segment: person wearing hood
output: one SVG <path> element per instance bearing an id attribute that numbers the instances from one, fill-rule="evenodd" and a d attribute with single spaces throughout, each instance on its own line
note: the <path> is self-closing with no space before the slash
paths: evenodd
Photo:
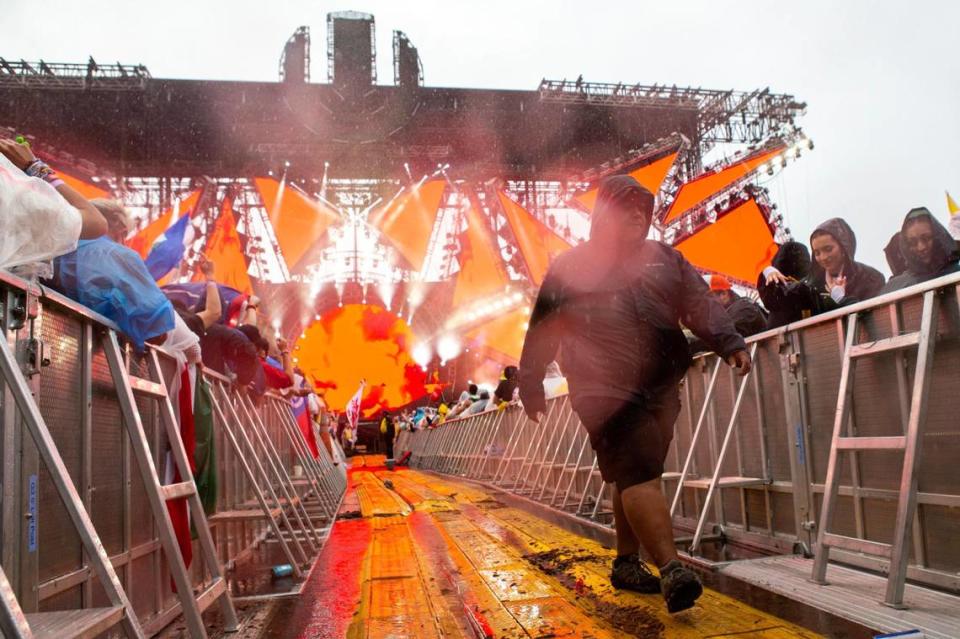
<path id="1" fill-rule="evenodd" d="M 810 272 L 804 281 L 810 290 L 810 299 L 805 299 L 808 294 L 801 286 L 797 293 L 802 310 L 814 315 L 871 298 L 879 293 L 885 282 L 885 278 L 878 270 L 854 260 L 857 246 L 855 235 L 849 225 L 842 218 L 832 218 L 819 225 L 811 235 L 810 241 L 813 257 Z M 763 272 L 767 285 L 788 284 L 790 280 L 778 269 L 770 267 Z"/>
<path id="2" fill-rule="evenodd" d="M 897 231 L 891 238 L 888 243 L 883 249 L 887 263 L 891 271 L 891 277 L 899 276 L 907 270 L 907 262 L 901 249 L 901 231 Z"/>
<path id="3" fill-rule="evenodd" d="M 773 329 L 811 316 L 820 311 L 817 297 L 807 281 L 810 272 L 811 260 L 809 250 L 802 243 L 790 240 L 783 243 L 778 250 L 771 263 L 758 277 L 757 288 L 761 300 L 769 313 L 766 328 Z"/>
<path id="4" fill-rule="evenodd" d="M 494 397 L 498 406 L 502 406 L 513 401 L 514 392 L 518 384 L 518 370 L 516 366 L 509 365 L 505 367 L 498 385 L 494 392 Z"/>
<path id="5" fill-rule="evenodd" d="M 710 297 L 704 279 L 675 249 L 647 238 L 654 209 L 654 196 L 631 176 L 612 176 L 601 180 L 588 241 L 559 255 L 547 271 L 529 322 L 519 366 L 520 397 L 526 414 L 537 423 L 546 409 L 543 381 L 547 367 L 561 350 L 563 369 L 567 371 L 572 405 L 587 430 L 603 480 L 612 485 L 617 548 L 611 579 L 613 586 L 647 593 L 662 592 L 670 613 L 691 607 L 703 591 L 697 575 L 679 563 L 673 538 L 672 522 L 659 480 L 679 409 L 679 383 L 691 362 L 680 321 L 743 375 L 752 365 L 743 340 L 718 302 Z M 659 567 L 659 579 L 638 556 L 641 544 Z"/>
<path id="6" fill-rule="evenodd" d="M 902 289 L 929 280 L 960 271 L 960 254 L 957 243 L 946 228 L 934 218 L 928 209 L 921 207 L 910 210 L 904 220 L 899 236 L 899 250 L 905 261 L 906 267 L 904 272 L 892 278 L 880 292 L 886 293 Z"/>
<path id="7" fill-rule="evenodd" d="M 838 306 L 844 306 L 868 299 L 877 295 L 885 283 L 885 277 L 876 269 L 855 261 L 856 238 L 850 226 L 842 218 L 832 218 L 819 225 L 811 235 L 810 242 L 814 260 L 809 278 L 812 287 L 821 297 L 828 296 Z"/>

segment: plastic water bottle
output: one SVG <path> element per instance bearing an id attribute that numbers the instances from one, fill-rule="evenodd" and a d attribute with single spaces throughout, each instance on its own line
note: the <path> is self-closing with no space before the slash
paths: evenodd
<path id="1" fill-rule="evenodd" d="M 283 578 L 291 576 L 293 573 L 293 567 L 289 564 L 283 564 L 272 567 L 272 573 L 274 578 Z"/>

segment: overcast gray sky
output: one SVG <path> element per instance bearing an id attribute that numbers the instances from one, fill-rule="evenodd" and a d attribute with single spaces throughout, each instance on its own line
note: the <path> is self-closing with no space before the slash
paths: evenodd
<path id="1" fill-rule="evenodd" d="M 402 29 L 419 49 L 428 86 L 534 89 L 542 77 L 633 83 L 661 83 L 744 90 L 768 86 L 774 91 L 792 93 L 810 105 L 801 124 L 817 146 L 768 185 L 796 237 L 805 240 L 818 221 L 835 216 L 847 217 L 860 237 L 860 259 L 887 270 L 881 250 L 910 207 L 924 205 L 945 220 L 945 188 L 960 198 L 960 3 L 949 0 L 908 2 L 778 2 L 706 0 L 603 2 L 488 0 L 482 2 L 371 0 L 334 4 L 301 1 L 169 0 L 158 2 L 47 0 L 41 4 L 19 0 L 0 0 L 0 57 L 81 62 L 91 55 L 100 62 L 144 63 L 155 77 L 276 81 L 279 56 L 286 38 L 300 25 L 311 26 L 314 81 L 326 81 L 325 18 L 327 11 L 356 10 L 375 14 L 377 22 L 378 75 L 384 83 L 392 82 L 391 31 Z"/>

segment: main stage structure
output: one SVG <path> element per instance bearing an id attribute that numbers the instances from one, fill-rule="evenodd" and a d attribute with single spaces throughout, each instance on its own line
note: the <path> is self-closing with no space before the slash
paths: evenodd
<path id="1" fill-rule="evenodd" d="M 0 104 L 7 133 L 26 134 L 36 149 L 89 196 L 119 197 L 137 217 L 137 228 L 127 242 L 144 255 L 178 216 L 190 215 L 197 232 L 180 278 L 190 278 L 201 255 L 216 261 L 220 281 L 260 296 L 277 321 L 276 329 L 294 339 L 343 305 L 364 304 L 388 310 L 413 326 L 417 341 L 433 343 L 454 333 L 475 358 L 507 363 L 518 358 L 530 302 L 553 256 L 585 238 L 599 178 L 628 172 L 659 196 L 655 231 L 706 273 L 721 273 L 749 287 L 788 232 L 760 181 L 814 146 L 797 123 L 806 105 L 792 96 L 765 89 L 742 91 L 628 83 L 604 84 L 577 79 L 544 80 L 531 91 L 426 87 L 418 50 L 403 32 L 393 32 L 393 84 L 378 79 L 374 17 L 347 11 L 327 15 L 327 82 L 311 81 L 311 30 L 301 26 L 283 47 L 277 83 L 157 79 L 143 65 L 69 64 L 0 60 Z M 425 356 L 424 368 L 446 358 Z M 458 376 L 471 375 L 476 367 L 461 367 Z"/>

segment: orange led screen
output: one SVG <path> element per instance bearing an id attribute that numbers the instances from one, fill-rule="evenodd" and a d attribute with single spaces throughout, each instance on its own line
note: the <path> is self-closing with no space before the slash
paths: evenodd
<path id="1" fill-rule="evenodd" d="M 289 270 L 293 270 L 304 255 L 325 232 L 329 226 L 339 220 L 339 214 L 319 200 L 311 199 L 305 194 L 289 185 L 270 178 L 256 178 L 255 183 L 261 195 L 279 245 Z"/>
<path id="2" fill-rule="evenodd" d="M 516 363 L 520 357 L 526 332 L 529 315 L 524 309 L 520 308 L 506 313 L 490 321 L 471 329 L 467 334 L 468 339 L 475 341 L 485 348 L 490 355 L 505 363 Z"/>
<path id="3" fill-rule="evenodd" d="M 673 153 L 658 160 L 632 171 L 628 174 L 633 177 L 652 193 L 656 195 L 664 179 L 676 160 L 678 153 Z M 574 197 L 576 203 L 588 212 L 592 212 L 597 196 L 598 189 L 594 188 Z"/>
<path id="4" fill-rule="evenodd" d="M 417 272 L 422 269 L 432 232 L 446 185 L 446 180 L 432 180 L 424 183 L 410 193 L 403 193 L 372 216 L 372 222 L 397 249 Z"/>
<path id="5" fill-rule="evenodd" d="M 674 246 L 694 265 L 708 271 L 725 275 L 749 284 L 754 284 L 761 270 L 769 265 L 777 249 L 774 238 L 760 209 L 754 200 L 750 200 Z"/>
<path id="6" fill-rule="evenodd" d="M 64 182 L 82 195 L 85 199 L 110 198 L 111 194 L 106 190 L 72 176 L 57 169 L 58 175 Z"/>
<path id="7" fill-rule="evenodd" d="M 718 172 L 699 177 L 683 185 L 678 192 L 664 220 L 667 223 L 678 218 L 687 211 L 751 173 L 763 164 L 781 154 L 786 147 L 781 147 L 752 156 L 734 164 Z"/>
<path id="8" fill-rule="evenodd" d="M 460 266 L 452 304 L 457 307 L 466 302 L 479 299 L 503 291 L 507 283 L 507 278 L 504 272 L 496 240 L 489 231 L 483 218 L 472 206 L 466 211 L 467 229 L 460 237 L 461 249 L 458 259 Z"/>
<path id="9" fill-rule="evenodd" d="M 411 329 L 400 317 L 378 306 L 356 304 L 335 309 L 308 327 L 297 344 L 295 355 L 299 360 L 299 366 L 316 381 L 319 390 L 324 391 L 327 404 L 336 410 L 343 410 L 364 379 L 366 384 L 362 405 L 363 414 L 369 417 L 381 410 L 401 407 L 426 395 L 427 374 L 413 361 L 410 352 L 415 338 Z"/>
<path id="10" fill-rule="evenodd" d="M 540 285 L 551 262 L 556 256 L 570 248 L 570 244 L 533 216 L 503 192 L 498 192 L 499 198 L 505 215 L 517 240 L 518 246 L 527 266 L 534 284 Z"/>
<path id="11" fill-rule="evenodd" d="M 236 228 L 236 220 L 232 210 L 232 200 L 228 197 L 224 202 L 221 212 L 210 232 L 204 251 L 205 257 L 213 262 L 217 281 L 245 293 L 252 293 L 252 287 L 247 264 Z"/>

